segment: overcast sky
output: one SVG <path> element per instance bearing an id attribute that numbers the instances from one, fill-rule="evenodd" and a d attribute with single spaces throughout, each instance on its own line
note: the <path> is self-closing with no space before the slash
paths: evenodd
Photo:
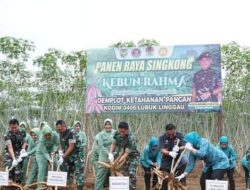
<path id="1" fill-rule="evenodd" d="M 0 0 L 0 36 L 10 36 L 27 39 L 34 41 L 37 48 L 37 52 L 41 53 L 52 47 L 67 51 L 71 51 L 92 48 L 100 48 L 107 47 L 111 44 L 120 41 L 127 41 L 132 40 L 136 42 L 142 38 L 155 39 L 162 45 L 167 45 L 220 43 L 223 44 L 235 41 L 244 46 L 250 46 L 250 0 L 66 0 Z"/>

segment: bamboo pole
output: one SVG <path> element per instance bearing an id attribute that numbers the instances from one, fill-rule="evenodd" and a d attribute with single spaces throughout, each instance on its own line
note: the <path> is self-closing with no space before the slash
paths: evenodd
<path id="1" fill-rule="evenodd" d="M 222 128 L 223 130 L 222 123 L 222 119 L 223 115 L 221 109 L 218 113 L 218 142 L 219 140 L 222 135 Z"/>
<path id="2" fill-rule="evenodd" d="M 173 158 L 172 160 L 171 167 L 171 168 L 170 172 L 171 170 L 171 174 L 173 169 L 175 158 Z M 178 147 L 180 140 L 181 139 L 177 139 L 177 142 L 176 144 Z"/>
<path id="3" fill-rule="evenodd" d="M 89 119 L 88 121 L 89 117 L 89 115 L 90 114 L 86 113 L 84 115 L 84 122 L 85 132 L 87 139 L 88 139 L 84 150 L 84 155 L 89 155 L 88 154 L 88 148 L 89 138 L 88 140 L 89 135 L 89 125 L 88 127 L 89 123 Z M 88 169 L 88 156 L 85 156 L 84 158 L 85 168 L 84 166 L 84 170 L 83 172 L 85 173 L 83 174 L 87 174 L 86 173 Z M 85 178 L 84 180 L 85 182 L 86 176 L 87 175 L 84 175 L 84 179 Z"/>

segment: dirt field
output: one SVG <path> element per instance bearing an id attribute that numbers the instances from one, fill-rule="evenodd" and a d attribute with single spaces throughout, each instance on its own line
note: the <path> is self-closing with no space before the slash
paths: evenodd
<path id="1" fill-rule="evenodd" d="M 200 163 L 198 163 L 194 171 L 188 176 L 187 180 L 187 184 L 190 190 L 200 190 L 199 180 L 202 169 L 202 164 Z M 236 190 L 245 190 L 246 188 L 245 183 L 245 179 L 241 177 L 240 176 L 239 174 L 235 172 Z M 137 186 L 137 190 L 144 190 L 144 183 L 143 172 L 141 168 L 140 167 L 138 171 Z M 93 175 L 90 174 L 88 178 L 87 176 L 86 183 L 86 190 L 89 190 L 93 189 L 94 180 Z M 244 176 L 244 174 L 241 175 Z"/>
<path id="2" fill-rule="evenodd" d="M 188 176 L 187 180 L 187 184 L 190 190 L 200 190 L 199 179 L 201 173 L 202 167 L 201 161 L 200 163 L 198 163 L 194 171 Z M 235 172 L 236 190 L 245 190 L 245 179 Z M 93 190 L 94 180 L 93 174 L 91 173 L 87 173 L 86 176 L 87 176 L 84 189 L 89 190 Z M 144 183 L 143 172 L 141 168 L 138 169 L 137 186 L 137 190 L 144 190 Z M 3 163 L 1 157 L 0 159 L 0 165 L 1 171 L 4 171 Z M 241 174 L 241 176 L 244 176 L 244 174 Z"/>

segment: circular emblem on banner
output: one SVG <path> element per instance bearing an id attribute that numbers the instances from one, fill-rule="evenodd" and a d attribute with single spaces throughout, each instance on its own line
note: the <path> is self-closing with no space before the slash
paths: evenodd
<path id="1" fill-rule="evenodd" d="M 146 54 L 147 56 L 151 56 L 154 55 L 154 48 L 152 46 L 148 46 L 147 48 L 146 46 Z"/>
<path id="2" fill-rule="evenodd" d="M 128 52 L 128 50 L 124 48 L 122 49 L 120 49 L 120 54 L 122 58 L 123 56 L 123 58 L 127 56 Z"/>
<path id="3" fill-rule="evenodd" d="M 167 48 L 163 47 L 162 46 L 159 50 L 159 54 L 162 56 L 166 56 L 168 53 L 168 52 Z"/>
<path id="4" fill-rule="evenodd" d="M 141 54 L 141 50 L 138 48 L 136 48 L 132 50 L 132 56 L 135 57 L 139 57 Z"/>

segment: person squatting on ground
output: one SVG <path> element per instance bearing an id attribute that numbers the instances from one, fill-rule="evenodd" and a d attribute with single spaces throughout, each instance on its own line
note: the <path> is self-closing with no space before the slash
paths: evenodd
<path id="1" fill-rule="evenodd" d="M 200 180 L 201 190 L 205 190 L 205 184 L 207 179 L 212 179 L 223 180 L 224 176 L 224 175 L 229 167 L 229 161 L 226 155 L 221 150 L 217 148 L 211 143 L 205 139 L 200 137 L 197 133 L 193 131 L 194 132 L 190 132 L 184 136 L 184 141 L 186 141 L 187 142 L 185 146 L 186 149 L 190 152 L 189 157 L 188 165 L 184 173 L 179 176 L 175 178 L 179 180 L 187 176 L 194 168 L 196 163 L 196 159 L 203 160 L 205 164 Z"/>
<path id="2" fill-rule="evenodd" d="M 134 136 L 131 130 L 129 130 L 129 126 L 127 122 L 121 121 L 118 126 L 118 131 L 115 132 L 110 150 L 109 157 L 109 159 L 111 162 L 121 154 L 123 155 L 119 159 L 118 163 L 126 162 L 123 169 L 124 169 L 122 172 L 124 176 L 129 176 L 129 189 L 131 190 L 135 190 L 136 188 L 136 172 L 138 165 L 139 161 L 139 157 L 140 155 L 137 149 Z"/>
<path id="3" fill-rule="evenodd" d="M 112 143 L 113 137 L 116 131 L 117 130 L 112 129 L 113 123 L 111 119 L 106 119 L 104 122 L 104 128 L 97 136 L 97 148 L 99 153 L 98 157 L 98 161 L 105 162 L 109 162 L 108 156 L 110 148 Z M 98 164 L 96 168 L 95 186 L 94 187 L 95 190 L 101 190 L 104 186 L 106 180 L 109 179 L 110 174 L 109 170 L 102 166 L 103 165 Z"/>
<path id="4" fill-rule="evenodd" d="M 241 161 L 243 167 L 245 172 L 245 178 L 247 190 L 250 190 L 250 147 L 249 147 Z"/>
<path id="5" fill-rule="evenodd" d="M 40 136 L 37 147 L 36 152 L 36 162 L 37 160 L 38 171 L 37 182 L 44 182 L 46 178 L 46 176 L 48 169 L 48 165 L 52 166 L 53 165 L 52 158 L 58 150 L 59 142 L 59 138 L 57 133 L 50 128 L 50 126 L 46 125 L 44 125 L 42 129 L 42 131 L 40 131 Z M 42 184 L 38 185 L 38 189 L 42 189 Z"/>
<path id="6" fill-rule="evenodd" d="M 220 148 L 227 156 L 228 157 L 230 166 L 226 173 L 229 179 L 230 190 L 235 190 L 235 186 L 234 175 L 235 166 L 237 158 L 236 152 L 235 151 L 231 144 L 229 144 L 229 141 L 227 136 L 221 136 L 219 141 L 219 145 L 218 148 Z"/>
<path id="7" fill-rule="evenodd" d="M 165 126 L 165 129 L 166 133 L 159 137 L 159 147 L 162 154 L 160 169 L 162 171 L 170 173 L 171 171 L 172 160 L 175 159 L 175 163 L 177 161 L 181 153 L 182 152 L 178 150 L 184 149 L 185 142 L 183 140 L 183 136 L 180 132 L 176 132 L 176 125 L 170 123 Z M 177 167 L 176 174 L 179 175 L 184 172 L 187 163 L 186 162 L 184 157 L 182 157 L 181 161 Z M 166 180 L 164 180 L 162 186 L 162 190 L 168 189 L 168 185 Z M 184 177 L 181 181 L 183 185 L 186 185 L 186 178 Z"/>
<path id="8" fill-rule="evenodd" d="M 17 183 L 21 184 L 22 182 L 22 160 L 21 155 L 20 157 L 22 151 L 25 151 L 26 144 L 25 141 L 26 134 L 25 130 L 19 127 L 19 123 L 17 119 L 11 119 L 9 122 L 9 128 L 8 132 L 4 135 L 5 146 L 4 153 L 4 161 L 5 167 L 9 168 L 14 167 L 9 173 L 9 179 L 12 180 Z"/>
<path id="9" fill-rule="evenodd" d="M 151 178 L 151 170 L 152 168 L 156 168 L 158 169 L 160 168 L 161 160 L 161 154 L 159 150 L 159 143 L 158 138 L 154 137 L 151 137 L 147 145 L 145 146 L 143 151 L 140 157 L 140 162 L 144 170 L 144 174 L 145 186 L 146 190 L 150 190 Z M 157 176 L 156 174 L 153 174 L 153 181 L 152 188 L 156 185 L 158 181 Z"/>
<path id="10" fill-rule="evenodd" d="M 70 184 L 70 177 L 72 173 L 72 175 L 75 173 L 77 188 L 78 190 L 82 190 L 84 185 L 84 155 L 81 138 L 77 132 L 73 129 L 69 129 L 64 121 L 65 120 L 57 120 L 56 125 L 57 129 L 60 135 L 59 157 L 58 165 L 59 163 L 60 167 L 61 171 L 68 172 L 68 180 Z"/>

